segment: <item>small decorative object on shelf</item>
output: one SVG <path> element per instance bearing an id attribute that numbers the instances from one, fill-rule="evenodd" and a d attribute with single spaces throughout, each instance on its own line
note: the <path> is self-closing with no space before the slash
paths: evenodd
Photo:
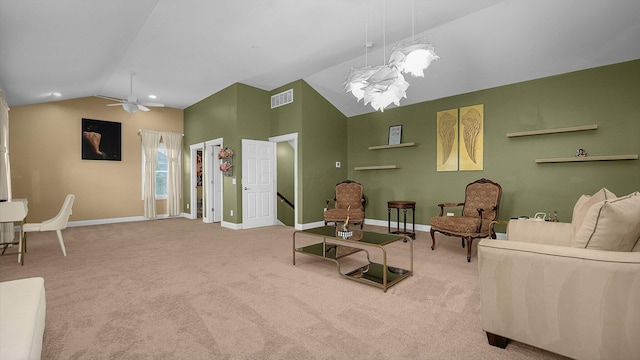
<path id="1" fill-rule="evenodd" d="M 224 148 L 219 151 L 218 156 L 220 160 L 220 165 L 219 170 L 220 168 L 221 173 L 222 171 L 224 176 L 233 176 L 233 159 L 234 151 L 229 148 Z"/>
<path id="2" fill-rule="evenodd" d="M 587 155 L 587 151 L 583 149 L 578 149 L 576 152 L 576 157 L 586 157 Z"/>

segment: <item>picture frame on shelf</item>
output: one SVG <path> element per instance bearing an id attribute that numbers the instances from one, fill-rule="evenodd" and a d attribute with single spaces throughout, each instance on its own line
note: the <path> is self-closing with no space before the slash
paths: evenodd
<path id="1" fill-rule="evenodd" d="M 388 145 L 397 145 L 401 144 L 402 130 L 402 125 L 395 125 L 389 127 Z"/>

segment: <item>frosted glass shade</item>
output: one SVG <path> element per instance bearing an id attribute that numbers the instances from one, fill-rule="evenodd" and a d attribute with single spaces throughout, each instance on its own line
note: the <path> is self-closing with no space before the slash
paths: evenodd
<path id="1" fill-rule="evenodd" d="M 409 73 L 414 77 L 424 77 L 424 70 L 428 68 L 433 60 L 437 60 L 440 58 L 435 53 L 434 46 L 431 44 L 426 42 L 426 39 L 419 39 L 415 41 L 407 44 L 399 44 L 393 48 L 390 57 L 389 64 L 404 73 Z"/>

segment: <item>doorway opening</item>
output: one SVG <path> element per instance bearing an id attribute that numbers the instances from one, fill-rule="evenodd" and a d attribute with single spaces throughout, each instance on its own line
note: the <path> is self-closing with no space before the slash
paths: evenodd
<path id="1" fill-rule="evenodd" d="M 277 149 L 276 162 L 277 182 L 276 186 L 278 191 L 277 203 L 277 217 L 280 222 L 288 226 L 292 226 L 298 230 L 302 229 L 298 216 L 299 210 L 298 197 L 298 132 L 269 138 L 269 141 L 276 143 Z"/>
<path id="2" fill-rule="evenodd" d="M 222 213 L 222 175 L 218 168 L 217 154 L 222 146 L 222 137 L 204 142 L 190 145 L 191 155 L 191 182 L 190 201 L 187 205 L 190 211 L 190 219 L 202 218 L 203 222 L 209 223 L 221 221 Z"/>

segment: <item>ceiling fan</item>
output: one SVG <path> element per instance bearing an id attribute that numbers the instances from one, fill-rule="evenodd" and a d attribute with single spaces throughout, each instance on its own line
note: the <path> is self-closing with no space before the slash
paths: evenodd
<path id="1" fill-rule="evenodd" d="M 121 105 L 126 112 L 133 113 L 137 111 L 137 110 L 141 110 L 147 112 L 151 110 L 147 107 L 164 107 L 164 104 L 159 103 L 147 102 L 140 102 L 137 97 L 133 95 L 133 77 L 135 74 L 135 72 L 131 74 L 130 93 L 126 98 L 121 99 L 105 96 L 100 95 L 96 95 L 97 97 L 112 101 L 118 102 L 114 104 L 107 104 L 107 106 L 117 106 Z"/>

